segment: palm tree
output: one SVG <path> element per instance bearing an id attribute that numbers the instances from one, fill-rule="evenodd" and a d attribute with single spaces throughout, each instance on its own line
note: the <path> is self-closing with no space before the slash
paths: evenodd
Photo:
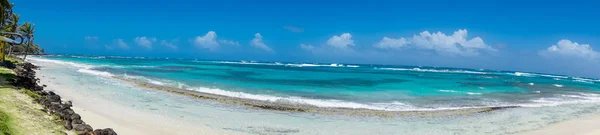
<path id="1" fill-rule="evenodd" d="M 26 22 L 19 27 L 21 35 L 26 36 L 28 40 L 27 43 L 27 47 L 26 47 L 24 52 L 25 52 L 23 60 L 25 60 L 30 46 L 33 44 L 34 38 L 35 29 L 34 31 L 35 24 L 33 24 L 29 22 Z"/>
<path id="2" fill-rule="evenodd" d="M 10 32 L 14 33 L 18 33 L 19 32 L 18 28 L 19 28 L 18 22 L 20 18 L 20 15 L 18 14 L 13 14 L 10 19 L 10 23 L 9 24 L 11 25 L 9 25 L 11 29 L 10 28 Z M 12 53 L 12 49 L 13 47 L 11 44 L 9 47 L 8 57 Z M 13 36 L 13 39 L 15 39 L 17 38 Z"/>
<path id="3" fill-rule="evenodd" d="M 7 23 L 8 17 L 9 19 L 12 15 L 12 8 L 14 5 L 8 2 L 10 1 L 7 0 L 0 0 L 0 30 L 5 30 L 5 27 Z M 4 59 L 4 51 L 7 43 L 3 42 L 0 47 L 0 55 L 2 62 Z"/>

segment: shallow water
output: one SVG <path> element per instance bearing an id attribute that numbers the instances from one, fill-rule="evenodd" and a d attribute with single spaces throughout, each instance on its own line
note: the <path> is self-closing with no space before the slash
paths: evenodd
<path id="1" fill-rule="evenodd" d="M 41 66 L 40 75 L 52 76 L 52 83 L 68 85 L 77 93 L 96 94 L 105 99 L 146 112 L 159 114 L 188 123 L 206 126 L 217 129 L 252 134 L 513 134 L 535 129 L 556 122 L 599 112 L 597 80 L 542 74 L 482 70 L 398 67 L 362 65 L 348 66 L 321 64 L 321 67 L 301 67 L 285 66 L 286 63 L 241 63 L 187 60 L 159 60 L 116 58 L 77 58 L 61 56 L 30 59 L 36 64 Z M 375 109 L 444 109 L 448 108 L 516 104 L 526 107 L 497 111 L 489 113 L 442 117 L 429 117 L 387 118 L 340 116 L 248 109 L 244 107 L 227 105 L 139 87 L 110 77 L 123 76 L 147 81 L 151 83 L 187 88 L 194 90 L 223 93 L 248 98 L 282 99 L 325 106 L 368 107 Z M 298 80 L 313 80 L 304 83 Z M 380 68 L 395 68 L 389 70 Z"/>

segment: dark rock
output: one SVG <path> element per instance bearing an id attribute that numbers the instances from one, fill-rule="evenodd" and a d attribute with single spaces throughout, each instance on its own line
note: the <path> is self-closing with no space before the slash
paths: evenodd
<path id="1" fill-rule="evenodd" d="M 58 110 L 62 107 L 61 106 L 60 102 L 51 102 L 49 108 L 49 109 L 54 110 Z"/>
<path id="2" fill-rule="evenodd" d="M 73 120 L 81 120 L 81 118 L 79 114 L 75 113 L 69 116 L 71 117 L 68 119 Z M 78 122 L 77 124 L 79 124 Z"/>
<path id="3" fill-rule="evenodd" d="M 58 95 L 50 95 L 46 97 L 49 99 L 46 99 L 52 102 L 60 102 L 61 101 L 61 97 Z"/>
<path id="4" fill-rule="evenodd" d="M 74 129 L 73 128 L 73 127 L 71 123 L 71 121 L 67 120 L 65 120 L 64 125 L 64 127 L 68 130 Z"/>
<path id="5" fill-rule="evenodd" d="M 71 124 L 75 125 L 76 124 L 83 124 L 83 121 L 80 119 L 72 119 L 71 122 Z"/>
<path id="6" fill-rule="evenodd" d="M 78 134 L 76 135 L 94 135 L 93 132 L 83 132 Z"/>
<path id="7" fill-rule="evenodd" d="M 86 124 L 80 124 L 76 126 L 75 125 L 74 130 L 77 131 L 89 132 L 93 131 L 93 129 L 90 125 Z"/>
<path id="8" fill-rule="evenodd" d="M 117 134 L 114 130 L 110 128 L 105 128 L 107 129 L 97 129 L 93 131 L 94 135 L 117 135 Z"/>

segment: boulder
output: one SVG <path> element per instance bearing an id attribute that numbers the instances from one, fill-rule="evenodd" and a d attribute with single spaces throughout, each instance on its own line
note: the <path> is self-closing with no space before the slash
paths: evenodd
<path id="1" fill-rule="evenodd" d="M 88 132 L 92 132 L 93 130 L 93 129 L 90 125 L 86 124 L 79 124 L 73 128 L 75 129 L 73 130 L 77 131 Z"/>
<path id="2" fill-rule="evenodd" d="M 60 102 L 51 102 L 49 108 L 49 110 L 59 110 L 61 107 Z"/>
<path id="3" fill-rule="evenodd" d="M 73 127 L 71 123 L 71 121 L 67 120 L 65 120 L 64 123 L 64 127 L 68 130 L 74 129 L 73 128 Z"/>
<path id="4" fill-rule="evenodd" d="M 83 124 L 83 121 L 80 119 L 72 119 L 71 121 L 71 125 L 72 123 L 75 127 L 76 124 Z"/>
<path id="5" fill-rule="evenodd" d="M 69 119 L 70 120 L 81 120 L 81 116 L 79 114 L 75 113 L 71 115 Z M 81 123 L 76 123 L 79 124 Z"/>
<path id="6" fill-rule="evenodd" d="M 58 95 L 48 95 L 47 97 L 47 101 L 48 100 L 52 102 L 61 102 L 61 97 Z"/>
<path id="7" fill-rule="evenodd" d="M 97 129 L 93 131 L 94 135 L 117 135 L 117 134 L 113 129 L 109 128 L 104 128 L 106 129 Z"/>

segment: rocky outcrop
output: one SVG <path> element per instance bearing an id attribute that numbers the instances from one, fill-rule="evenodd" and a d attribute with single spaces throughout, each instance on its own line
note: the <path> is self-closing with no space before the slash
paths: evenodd
<path id="1" fill-rule="evenodd" d="M 30 63 L 22 63 L 17 65 L 15 69 L 16 77 L 10 82 L 15 86 L 24 88 L 30 90 L 38 95 L 35 100 L 40 104 L 44 106 L 45 110 L 48 114 L 57 116 L 62 122 L 65 128 L 69 130 L 75 130 L 78 135 L 118 135 L 115 131 L 110 128 L 102 129 L 98 129 L 94 130 L 89 124 L 87 124 L 82 120 L 80 115 L 75 112 L 71 109 L 72 105 L 72 101 L 63 101 L 60 96 L 51 91 L 46 91 L 42 89 L 46 86 L 38 86 L 39 80 L 35 75 L 35 69 L 38 69 L 38 67 Z"/>

